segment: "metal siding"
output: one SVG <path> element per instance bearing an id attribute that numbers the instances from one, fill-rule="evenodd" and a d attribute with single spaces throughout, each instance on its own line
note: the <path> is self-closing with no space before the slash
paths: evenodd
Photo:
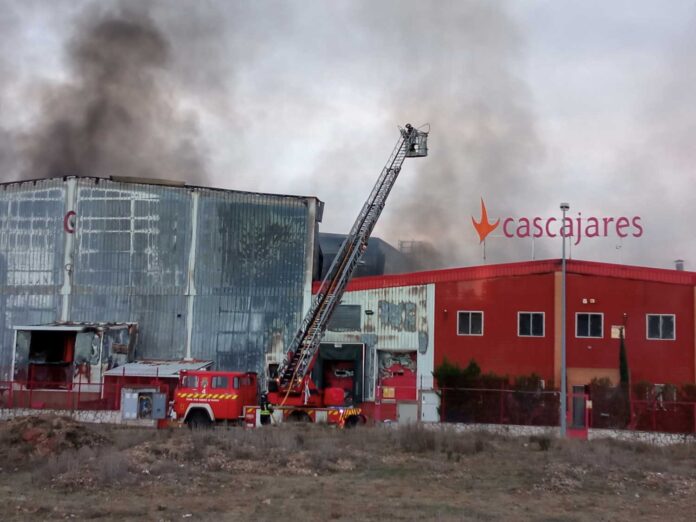
<path id="1" fill-rule="evenodd" d="M 104 180 L 80 179 L 78 185 L 77 208 L 77 238 L 75 256 L 75 271 L 73 279 L 73 294 L 126 295 L 142 294 L 171 295 L 182 294 L 186 283 L 187 257 L 191 233 L 191 197 L 188 190 L 162 186 L 119 183 Z"/>
<path id="2" fill-rule="evenodd" d="M 365 368 L 365 400 L 374 400 L 375 385 L 377 372 L 375 367 L 377 350 L 404 351 L 417 351 L 419 360 L 427 355 L 432 360 L 433 347 L 431 346 L 432 332 L 432 320 L 429 315 L 428 295 L 428 285 L 419 285 L 371 289 L 345 292 L 341 304 L 361 306 L 362 323 L 360 331 L 350 332 L 337 332 L 327 331 L 322 342 L 337 343 L 362 343 L 366 345 Z M 371 310 L 374 314 L 366 315 L 365 310 Z M 418 374 L 422 373 L 419 366 Z"/>
<path id="3" fill-rule="evenodd" d="M 308 198 L 226 191 L 196 187 L 175 187 L 78 177 L 75 207 L 77 217 L 73 256 L 68 319 L 78 322 L 131 321 L 139 323 L 138 357 L 167 359 L 185 357 L 188 301 L 193 300 L 192 357 L 215 360 L 217 367 L 264 371 L 265 356 L 272 343 L 278 358 L 282 356 L 302 318 L 303 298 L 309 293 L 313 254 L 315 200 Z M 12 325 L 48 323 L 60 319 L 65 240 L 63 225 L 67 184 L 74 179 L 58 179 L 4 185 L 0 195 L 0 333 L 1 338 L 0 367 L 10 367 L 13 341 Z M 197 242 L 192 286 L 188 275 L 194 192 L 199 194 Z"/>
<path id="4" fill-rule="evenodd" d="M 9 378 L 14 337 L 12 326 L 18 323 L 36 323 L 53 321 L 59 318 L 60 299 L 58 294 L 62 281 L 63 239 L 63 225 L 65 190 L 63 179 L 38 181 L 34 183 L 7 184 L 0 191 L 0 312 L 0 378 Z"/>
<path id="5" fill-rule="evenodd" d="M 295 198 L 281 198 L 258 194 L 201 191 L 199 208 L 195 279 L 194 328 L 191 353 L 194 358 L 216 360 L 220 369 L 264 372 L 265 355 L 270 350 L 272 338 L 280 336 L 285 347 L 289 344 L 300 322 L 306 283 L 305 278 L 307 261 L 312 259 L 307 242 L 308 230 L 314 231 L 314 222 L 310 223 L 307 200 Z"/>
<path id="6" fill-rule="evenodd" d="M 188 253 L 191 235 L 191 196 L 188 189 L 149 185 L 114 182 L 106 180 L 79 179 L 77 196 L 77 227 L 70 318 L 76 322 L 113 321 L 136 322 L 140 325 L 136 356 L 140 358 L 176 358 L 184 356 L 186 317 L 185 291 Z"/>

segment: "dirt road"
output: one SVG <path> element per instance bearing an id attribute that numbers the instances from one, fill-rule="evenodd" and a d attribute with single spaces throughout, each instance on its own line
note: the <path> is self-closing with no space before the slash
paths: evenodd
<path id="1" fill-rule="evenodd" d="M 696 445 L 659 448 L 608 441 L 589 442 L 500 437 L 481 433 L 461 434 L 449 429 L 395 428 L 381 427 L 339 431 L 317 426 L 288 426 L 249 431 L 238 428 L 191 432 L 185 429 L 165 431 L 83 426 L 60 418 L 30 419 L 0 423 L 0 510 L 3 520 L 101 519 L 106 520 L 532 520 L 556 521 L 636 520 L 693 520 L 696 503 Z"/>

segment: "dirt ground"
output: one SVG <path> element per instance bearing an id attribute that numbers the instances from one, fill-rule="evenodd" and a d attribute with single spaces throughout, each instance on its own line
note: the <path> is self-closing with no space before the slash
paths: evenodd
<path id="1" fill-rule="evenodd" d="M 611 441 L 560 441 L 549 438 L 507 438 L 481 433 L 459 433 L 446 427 L 425 428 L 364 427 L 343 431 L 312 425 L 271 427 L 253 431 L 236 428 L 195 431 L 181 429 L 156 431 L 130 428 L 81 425 L 63 417 L 31 418 L 0 422 L 0 520 L 100 519 L 105 520 L 524 520 L 562 521 L 631 520 L 693 520 L 696 507 L 696 446 L 686 444 L 665 448 Z"/>

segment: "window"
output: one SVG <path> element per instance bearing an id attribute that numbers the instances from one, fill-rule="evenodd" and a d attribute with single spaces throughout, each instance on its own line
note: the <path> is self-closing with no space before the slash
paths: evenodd
<path id="1" fill-rule="evenodd" d="M 603 338 L 603 314 L 599 313 L 576 313 L 576 337 L 581 338 L 585 337 L 596 338 Z"/>
<path id="2" fill-rule="evenodd" d="M 212 388 L 217 388 L 224 389 L 228 388 L 228 378 L 225 376 L 214 376 L 212 379 Z"/>
<path id="3" fill-rule="evenodd" d="M 332 317 L 328 325 L 327 329 L 331 331 L 361 331 L 361 305 L 346 305 L 340 304 L 335 309 Z"/>
<path id="4" fill-rule="evenodd" d="M 544 335 L 544 312 L 518 312 L 518 336 L 543 337 Z"/>
<path id="5" fill-rule="evenodd" d="M 458 335 L 483 335 L 483 312 L 477 311 L 458 311 L 458 324 L 457 329 Z"/>
<path id="6" fill-rule="evenodd" d="M 237 390 L 240 388 L 239 377 L 234 377 L 233 380 L 233 387 L 236 391 Z"/>
<path id="7" fill-rule="evenodd" d="M 647 330 L 647 339 L 656 340 L 675 340 L 675 315 L 669 314 L 647 314 L 646 324 Z"/>
<path id="8" fill-rule="evenodd" d="M 194 388 L 194 389 L 198 387 L 198 380 L 197 376 L 193 375 L 185 375 L 182 379 L 182 387 L 185 388 Z"/>

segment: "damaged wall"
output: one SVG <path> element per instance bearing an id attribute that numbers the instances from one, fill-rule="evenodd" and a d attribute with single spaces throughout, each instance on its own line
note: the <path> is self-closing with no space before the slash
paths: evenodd
<path id="1" fill-rule="evenodd" d="M 0 196 L 0 379 L 8 372 L 12 350 L 12 325 L 42 324 L 62 320 L 89 322 L 135 322 L 139 324 L 138 358 L 179 358 L 187 356 L 214 360 L 218 368 L 262 372 L 266 354 L 274 338 L 277 351 L 288 344 L 309 304 L 317 219 L 321 203 L 314 198 L 236 192 L 204 188 L 120 182 L 103 179 L 70 177 L 2 185 Z"/>
<path id="2" fill-rule="evenodd" d="M 366 357 L 365 400 L 374 400 L 375 389 L 379 367 L 379 351 L 400 352 L 417 352 L 417 382 L 427 388 L 432 387 L 432 376 L 434 356 L 433 338 L 434 330 L 433 320 L 434 314 L 434 285 L 418 285 L 353 291 L 346 291 L 340 304 L 360 306 L 360 321 L 353 330 L 348 331 L 343 327 L 338 331 L 330 324 L 324 338 L 324 342 L 340 343 L 364 343 L 366 347 Z"/>

